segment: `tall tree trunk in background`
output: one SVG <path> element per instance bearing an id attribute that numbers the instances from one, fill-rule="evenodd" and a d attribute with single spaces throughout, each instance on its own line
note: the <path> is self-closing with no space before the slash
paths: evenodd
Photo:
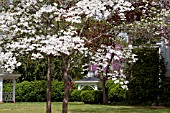
<path id="1" fill-rule="evenodd" d="M 105 85 L 106 83 L 107 77 L 103 77 L 102 80 L 102 84 L 103 96 L 103 104 L 108 104 L 108 97 Z"/>
<path id="2" fill-rule="evenodd" d="M 51 74 L 52 70 L 52 57 L 53 56 L 49 55 L 47 57 L 48 68 L 47 75 L 47 96 L 46 109 L 46 113 L 51 113 L 51 84 L 52 72 Z"/>
<path id="3" fill-rule="evenodd" d="M 62 108 L 62 113 L 67 113 L 68 109 L 69 94 L 69 81 L 68 76 L 70 69 L 70 62 L 68 56 L 67 58 L 63 58 L 63 68 L 64 74 L 63 78 L 64 82 L 64 96 Z"/>

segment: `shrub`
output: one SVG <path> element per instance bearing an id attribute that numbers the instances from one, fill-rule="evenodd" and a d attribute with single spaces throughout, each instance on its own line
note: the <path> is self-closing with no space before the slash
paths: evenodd
<path id="1" fill-rule="evenodd" d="M 33 82 L 24 81 L 20 83 L 17 83 L 16 86 L 16 99 L 17 101 L 28 102 L 42 102 L 46 101 L 46 93 L 47 85 L 46 81 L 42 80 L 43 81 L 31 81 Z M 52 81 L 52 95 L 51 100 L 54 101 L 61 101 L 63 100 L 64 90 L 64 86 L 62 82 Z"/>
<path id="2" fill-rule="evenodd" d="M 94 95 L 90 92 L 92 91 L 86 90 L 84 91 L 82 91 L 80 95 L 81 97 L 81 101 L 83 101 L 85 103 L 93 103 L 95 99 L 94 100 Z"/>
<path id="3" fill-rule="evenodd" d="M 93 103 L 102 103 L 103 99 L 102 91 L 100 90 L 92 90 L 92 94 L 93 94 L 95 98 L 95 102 Z"/>
<path id="4" fill-rule="evenodd" d="M 64 86 L 63 82 L 52 81 L 52 93 L 51 97 L 52 95 L 51 100 L 53 101 L 62 102 L 63 101 L 64 93 Z"/>
<path id="5" fill-rule="evenodd" d="M 83 101 L 84 103 L 91 104 L 95 104 L 103 102 L 102 101 L 102 91 L 98 90 L 84 90 L 86 91 L 82 91 L 80 95 L 81 99 L 81 101 Z"/>
<path id="6" fill-rule="evenodd" d="M 122 88 L 120 84 L 116 84 L 112 85 L 109 89 L 110 89 L 108 93 L 108 97 L 110 102 L 120 102 L 125 100 L 126 96 L 126 90 Z"/>
<path id="7" fill-rule="evenodd" d="M 82 92 L 76 89 L 75 89 L 70 92 L 70 96 L 69 100 L 72 101 L 81 101 L 80 95 L 81 93 Z"/>
<path id="8" fill-rule="evenodd" d="M 122 88 L 120 84 L 115 84 L 113 80 L 107 80 L 106 84 L 106 88 L 108 92 L 108 98 L 110 102 L 122 102 L 126 100 L 126 90 Z"/>
<path id="9" fill-rule="evenodd" d="M 40 102 L 45 101 L 46 92 L 45 88 L 46 90 L 46 82 L 44 81 L 35 81 L 31 82 L 25 81 L 21 83 L 18 83 L 16 86 L 16 99 L 17 101 L 32 102 Z"/>

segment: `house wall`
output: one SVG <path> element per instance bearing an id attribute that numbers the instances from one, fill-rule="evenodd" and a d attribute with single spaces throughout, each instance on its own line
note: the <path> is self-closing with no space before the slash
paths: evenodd
<path id="1" fill-rule="evenodd" d="M 170 77 L 170 44 L 169 46 L 166 40 L 162 40 L 160 46 L 160 54 L 162 54 L 163 58 L 164 56 L 165 62 L 167 65 L 167 71 L 166 76 L 169 77 Z"/>

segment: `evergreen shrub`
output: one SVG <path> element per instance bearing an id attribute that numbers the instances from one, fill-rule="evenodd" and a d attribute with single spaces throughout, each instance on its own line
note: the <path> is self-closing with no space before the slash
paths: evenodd
<path id="1" fill-rule="evenodd" d="M 81 98 L 81 102 L 82 101 L 87 104 L 95 104 L 102 103 L 102 91 L 98 90 L 84 90 L 86 91 L 82 91 L 80 95 Z"/>
<path id="2" fill-rule="evenodd" d="M 155 105 L 159 98 L 160 92 L 160 83 L 161 85 L 160 78 L 163 78 L 161 77 L 165 76 L 165 66 L 163 66 L 163 60 L 161 56 L 159 55 L 158 50 L 157 48 L 137 48 L 139 49 L 134 49 L 133 52 L 138 55 L 138 59 L 133 65 L 129 65 L 126 67 L 125 74 L 127 77 L 127 78 L 129 81 L 127 94 L 128 100 L 129 103 L 135 105 Z"/>
<path id="3" fill-rule="evenodd" d="M 108 91 L 108 96 L 109 100 L 111 103 L 114 102 L 121 102 L 125 101 L 126 97 L 126 89 L 123 89 L 120 84 L 117 83 L 116 85 L 113 80 L 107 80 L 106 84 L 106 88 Z"/>
<path id="4" fill-rule="evenodd" d="M 30 81 L 32 82 L 25 81 L 16 84 L 16 101 L 23 102 L 45 102 L 46 100 L 46 93 L 47 85 L 46 81 L 42 80 L 40 81 Z M 62 101 L 63 99 L 63 93 L 64 95 L 63 90 L 64 90 L 63 87 L 64 87 L 62 82 L 53 81 L 52 84 L 52 98 L 51 96 L 52 101 Z"/>
<path id="5" fill-rule="evenodd" d="M 81 91 L 80 91 L 76 89 L 75 89 L 70 92 L 70 96 L 69 100 L 72 101 L 78 101 L 76 102 L 81 101 L 81 96 L 80 98 Z"/>

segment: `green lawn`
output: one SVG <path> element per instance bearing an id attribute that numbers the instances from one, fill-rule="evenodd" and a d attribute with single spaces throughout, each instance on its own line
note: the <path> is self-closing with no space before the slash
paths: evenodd
<path id="1" fill-rule="evenodd" d="M 104 105 L 92 105 L 80 103 L 74 102 L 70 102 L 69 104 L 69 108 L 68 113 L 170 113 L 170 108 L 166 107 L 147 107 L 123 106 Z M 23 102 L 19 103 L 20 102 L 16 103 L 4 103 L 0 104 L 0 113 L 45 113 L 46 109 L 46 103 L 41 102 L 37 103 L 39 102 Z M 61 113 L 62 103 L 54 102 L 52 104 L 52 113 Z"/>

